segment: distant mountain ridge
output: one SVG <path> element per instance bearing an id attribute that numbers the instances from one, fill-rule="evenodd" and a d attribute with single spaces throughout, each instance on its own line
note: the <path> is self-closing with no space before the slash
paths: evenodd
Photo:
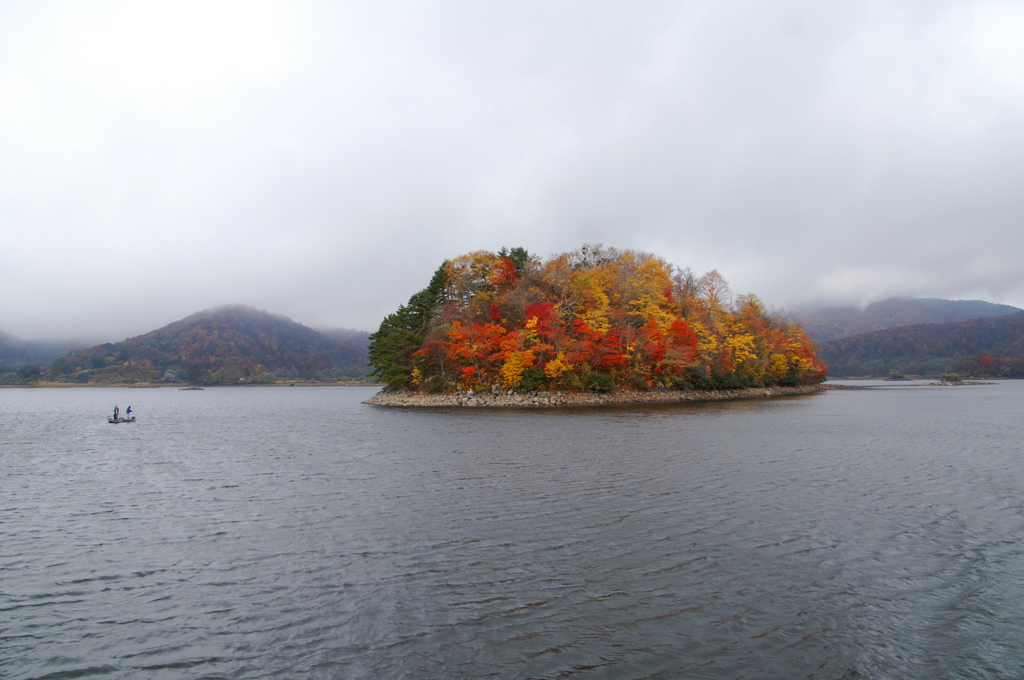
<path id="1" fill-rule="evenodd" d="M 367 372 L 366 349 L 368 334 L 335 329 L 347 339 L 335 339 L 285 317 L 242 305 L 228 305 L 202 311 L 153 331 L 118 343 L 104 343 L 52 360 L 48 378 L 69 381 L 92 382 L 126 382 L 164 380 L 206 381 L 216 383 L 267 382 L 278 378 L 335 381 L 361 378 Z"/>
<path id="2" fill-rule="evenodd" d="M 0 377 L 4 383 L 23 381 L 40 365 L 47 379 L 68 382 L 123 382 L 196 379 L 223 383 L 264 382 L 277 378 L 304 378 L 331 381 L 363 378 L 369 370 L 367 356 L 369 333 L 347 329 L 313 329 L 281 316 L 242 305 L 226 305 L 197 313 L 156 330 L 118 343 L 106 343 L 71 352 L 68 343 L 23 341 L 0 330 Z M 797 315 L 809 333 L 814 333 L 831 376 L 886 376 L 891 370 L 914 375 L 936 375 L 950 371 L 983 376 L 1024 377 L 1024 309 L 974 300 L 907 299 L 893 298 L 861 309 L 833 307 Z M 880 328 L 856 334 L 856 329 L 923 318 L 929 321 Z M 950 322 L 932 321 L 952 317 Z"/>
<path id="3" fill-rule="evenodd" d="M 72 340 L 40 341 L 34 340 L 23 340 L 3 331 L 0 331 L 0 366 L 18 366 L 26 364 L 36 364 L 49 361 L 76 348 L 87 344 L 87 342 Z"/>
<path id="4" fill-rule="evenodd" d="M 864 310 L 856 307 L 827 307 L 795 315 L 805 330 L 816 342 L 820 343 L 839 338 L 848 337 L 895 327 L 929 323 L 949 323 L 979 318 L 1004 316 L 1024 311 L 1016 307 L 977 300 L 948 300 L 936 298 L 893 298 L 868 305 Z"/>
<path id="5" fill-rule="evenodd" d="M 966 375 L 996 377 L 1024 377 L 1024 310 L 1011 315 L 986 317 L 944 324 L 920 324 L 893 328 L 821 342 L 819 355 L 828 367 L 830 377 L 859 376 L 887 376 L 893 371 L 909 375 L 926 375 L 935 376 L 950 372 Z"/>

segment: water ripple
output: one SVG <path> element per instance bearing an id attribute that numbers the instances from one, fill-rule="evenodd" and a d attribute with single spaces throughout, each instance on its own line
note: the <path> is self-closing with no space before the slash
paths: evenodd
<path id="1" fill-rule="evenodd" d="M 356 389 L 56 390 L 0 390 L 0 409 L 11 424 L 0 440 L 0 673 L 5 678 L 381 678 L 991 678 L 1019 676 L 1024 663 L 1022 493 L 1024 475 L 1019 446 L 1024 385 L 1010 382 L 987 390 L 839 391 L 807 398 L 633 408 L 474 411 L 378 409 L 361 405 L 369 391 Z M 131 402 L 140 419 L 129 428 L 106 425 L 107 401 Z M 64 423 L 41 434 L 34 422 Z"/>

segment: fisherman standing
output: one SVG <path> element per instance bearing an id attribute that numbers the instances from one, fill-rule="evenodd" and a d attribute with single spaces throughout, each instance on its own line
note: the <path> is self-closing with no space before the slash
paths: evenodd
<path id="1" fill-rule="evenodd" d="M 118 420 L 119 411 L 119 407 L 115 404 L 114 411 L 114 416 L 113 416 L 115 421 Z"/>
<path id="2" fill-rule="evenodd" d="M 129 405 L 126 410 L 125 415 L 126 418 L 130 418 L 132 410 L 130 405 Z"/>

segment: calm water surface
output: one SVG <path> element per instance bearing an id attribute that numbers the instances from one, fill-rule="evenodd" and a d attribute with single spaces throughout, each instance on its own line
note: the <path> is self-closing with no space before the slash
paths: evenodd
<path id="1" fill-rule="evenodd" d="M 1024 382 L 991 386 L 886 388 L 771 400 L 576 410 L 411 410 L 362 405 L 375 390 L 362 388 L 62 389 L 0 389 L 0 678 L 80 678 L 1024 678 Z M 133 407 L 138 423 L 114 426 L 104 420 L 115 404 Z"/>

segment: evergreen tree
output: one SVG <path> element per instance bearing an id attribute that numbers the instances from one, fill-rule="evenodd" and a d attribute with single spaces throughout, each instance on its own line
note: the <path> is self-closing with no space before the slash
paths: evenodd
<path id="1" fill-rule="evenodd" d="M 516 265 L 517 273 L 522 274 L 531 256 L 525 248 L 519 247 L 508 249 L 503 247 L 498 253 L 498 257 L 507 257 Z"/>
<path id="2" fill-rule="evenodd" d="M 429 323 L 437 306 L 443 299 L 447 277 L 447 260 L 436 271 L 427 287 L 412 296 L 408 302 L 383 320 L 377 332 L 371 334 L 368 352 L 369 362 L 373 367 L 370 375 L 393 388 L 409 384 L 414 366 L 413 354 L 422 346 Z"/>

